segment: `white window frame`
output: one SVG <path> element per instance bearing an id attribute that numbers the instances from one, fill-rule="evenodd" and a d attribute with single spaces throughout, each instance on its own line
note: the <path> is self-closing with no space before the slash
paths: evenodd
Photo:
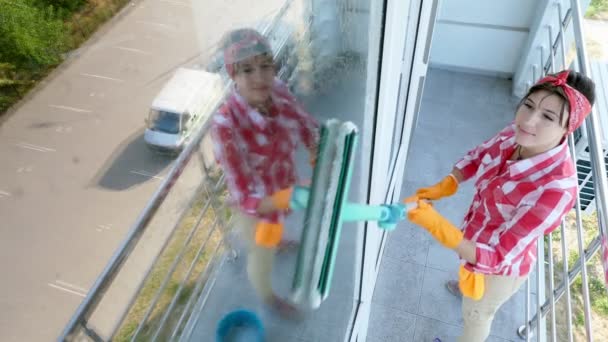
<path id="1" fill-rule="evenodd" d="M 361 183 L 359 198 L 367 198 L 369 204 L 377 204 L 398 201 L 401 195 L 400 191 L 410 143 L 422 97 L 424 81 L 428 67 L 433 28 L 439 5 L 439 0 L 420 0 L 407 2 L 396 0 L 386 0 L 384 32 L 374 31 L 383 24 L 384 13 L 378 12 L 383 10 L 384 4 L 379 2 L 374 3 L 370 15 L 370 53 L 378 52 L 378 56 L 369 56 L 366 105 L 363 128 L 361 168 L 362 172 L 361 179 L 369 181 Z M 367 334 L 371 303 L 387 233 L 379 229 L 375 222 L 363 224 L 363 237 L 359 246 L 362 257 L 358 265 L 361 271 L 357 273 L 355 298 L 358 298 L 353 309 L 352 322 L 344 341 L 364 341 Z M 395 153 L 391 153 L 393 144 L 398 144 Z"/>

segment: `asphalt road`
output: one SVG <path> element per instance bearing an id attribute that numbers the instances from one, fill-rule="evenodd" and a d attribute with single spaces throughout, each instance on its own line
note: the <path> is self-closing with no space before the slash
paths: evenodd
<path id="1" fill-rule="evenodd" d="M 232 27 L 250 25 L 276 11 L 283 2 L 279 0 L 250 1 L 144 0 L 134 2 L 107 24 L 84 46 L 71 54 L 67 61 L 3 119 L 0 128 L 0 250 L 0 341 L 49 341 L 56 338 L 169 169 L 173 159 L 157 155 L 147 149 L 143 141 L 144 118 L 154 97 L 177 66 L 203 64 L 223 32 Z"/>

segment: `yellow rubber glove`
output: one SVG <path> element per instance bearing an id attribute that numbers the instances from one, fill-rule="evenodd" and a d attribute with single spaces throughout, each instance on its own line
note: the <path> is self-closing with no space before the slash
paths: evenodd
<path id="1" fill-rule="evenodd" d="M 271 195 L 271 200 L 274 206 L 277 210 L 285 210 L 289 209 L 289 205 L 293 190 L 292 186 L 289 188 L 278 191 Z"/>
<path id="2" fill-rule="evenodd" d="M 277 246 L 280 242 L 282 238 L 283 232 L 283 224 L 279 223 L 273 223 L 265 221 L 260 221 L 256 226 L 255 241 L 257 245 L 262 246 L 268 248 L 272 248 Z"/>
<path id="3" fill-rule="evenodd" d="M 464 265 L 461 265 L 459 271 L 459 287 L 463 295 L 470 298 L 474 300 L 480 300 L 483 296 L 485 289 L 485 282 L 484 275 L 480 273 L 471 272 L 464 267 Z"/>
<path id="4" fill-rule="evenodd" d="M 432 205 L 423 200 L 419 200 L 417 203 L 418 206 L 408 212 L 408 219 L 412 222 L 425 228 L 435 239 L 448 248 L 453 249 L 459 245 L 463 238 L 463 233 L 435 210 Z"/>
<path id="5" fill-rule="evenodd" d="M 450 196 L 457 192 L 458 188 L 458 182 L 454 176 L 451 174 L 442 179 L 440 182 L 430 187 L 423 188 L 416 190 L 416 196 L 422 199 L 437 200 L 446 197 Z"/>

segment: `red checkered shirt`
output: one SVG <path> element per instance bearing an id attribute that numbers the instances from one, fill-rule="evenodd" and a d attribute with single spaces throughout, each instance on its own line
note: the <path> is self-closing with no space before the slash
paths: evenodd
<path id="1" fill-rule="evenodd" d="M 525 276 L 531 271 L 537 256 L 537 240 L 557 228 L 568 211 L 572 209 L 576 200 L 577 180 L 574 165 L 566 142 L 544 153 L 518 161 L 509 160 L 517 147 L 515 140 L 515 126 L 511 124 L 492 138 L 472 150 L 454 166 L 463 173 L 464 181 L 476 175 L 475 194 L 472 203 L 463 223 L 464 237 L 476 243 L 476 265 L 466 263 L 465 268 L 479 273 L 515 276 Z"/>
<path id="2" fill-rule="evenodd" d="M 231 200 L 242 211 L 253 216 L 275 222 L 282 220 L 282 214 L 278 212 L 265 215 L 257 214 L 256 210 L 261 199 L 281 190 L 292 186 L 296 183 L 295 154 L 298 142 L 303 142 L 308 149 L 315 149 L 318 141 L 318 122 L 300 106 L 295 98 L 281 81 L 275 80 L 272 91 L 272 105 L 268 116 L 263 115 L 248 105 L 244 98 L 234 89 L 224 104 L 214 116 L 211 130 L 215 156 L 223 169 Z"/>

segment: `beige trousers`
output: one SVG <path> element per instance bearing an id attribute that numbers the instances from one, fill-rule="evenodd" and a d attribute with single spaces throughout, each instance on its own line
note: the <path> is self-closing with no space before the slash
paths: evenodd
<path id="1" fill-rule="evenodd" d="M 500 276 L 496 275 L 485 275 L 485 291 L 483 297 L 478 301 L 463 296 L 462 309 L 464 327 L 462 335 L 458 341 L 463 342 L 484 342 L 489 335 L 493 319 L 497 311 L 513 294 L 517 292 L 521 285 L 526 281 L 527 277 Z"/>
<path id="2" fill-rule="evenodd" d="M 267 301 L 271 299 L 273 294 L 272 281 L 272 272 L 275 254 L 277 248 L 268 248 L 260 246 L 255 243 L 255 233 L 258 220 L 254 217 L 236 211 L 234 224 L 239 233 L 246 241 L 248 250 L 247 261 L 247 271 L 249 280 L 257 294 L 264 300 Z"/>

